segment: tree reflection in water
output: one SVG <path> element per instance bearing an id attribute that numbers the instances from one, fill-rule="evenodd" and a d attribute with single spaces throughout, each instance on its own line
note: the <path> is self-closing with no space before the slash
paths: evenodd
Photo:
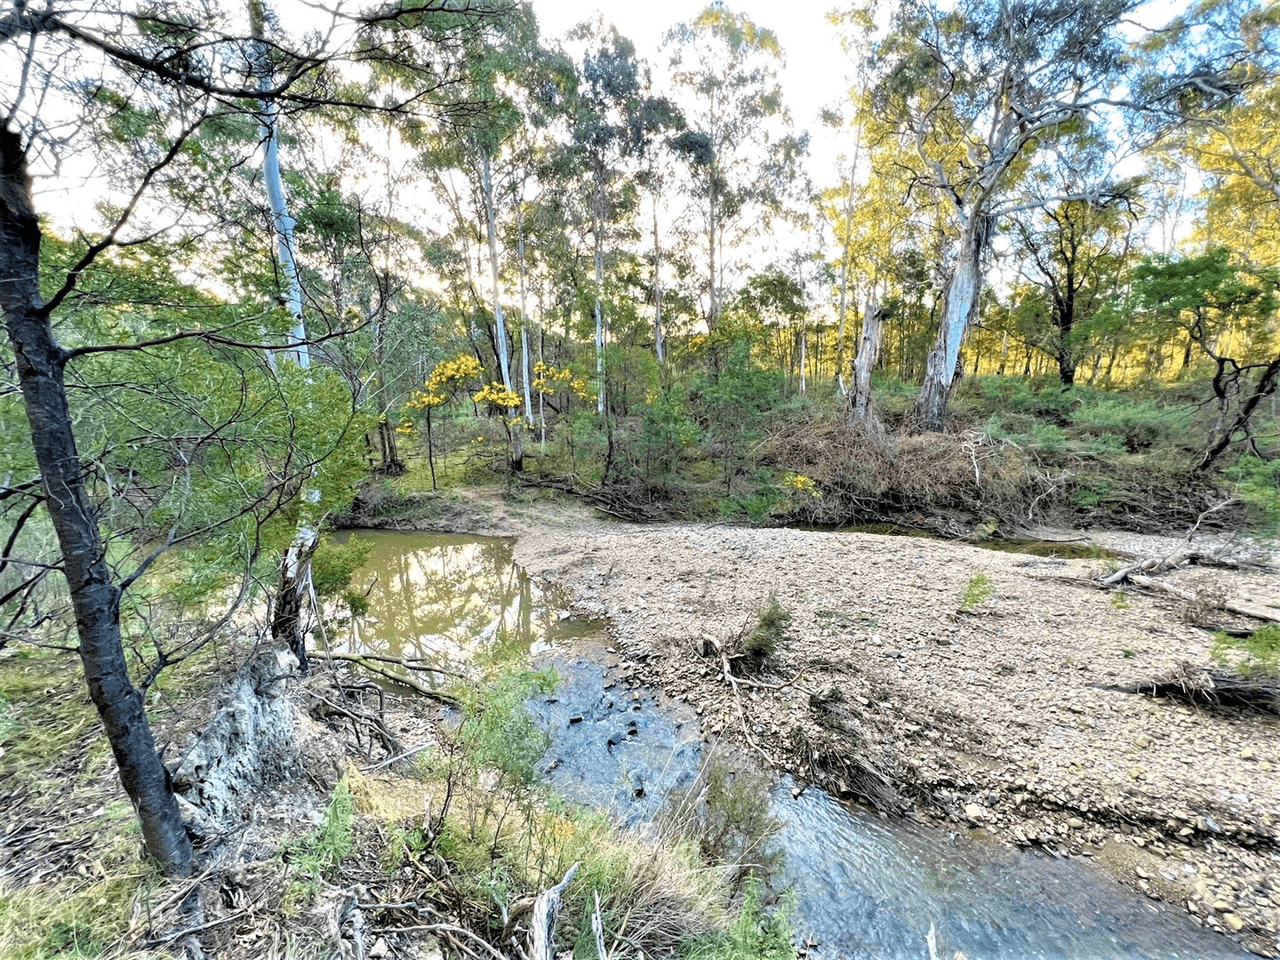
<path id="1" fill-rule="evenodd" d="M 500 661 L 539 650 L 555 641 L 595 630 L 580 621 L 559 619 L 560 599 L 536 586 L 513 561 L 514 540 L 507 538 L 383 531 L 360 531 L 357 536 L 373 546 L 368 562 L 353 578 L 352 589 L 358 593 L 369 589 L 370 611 L 351 625 L 349 650 L 434 661 L 440 664 Z"/>

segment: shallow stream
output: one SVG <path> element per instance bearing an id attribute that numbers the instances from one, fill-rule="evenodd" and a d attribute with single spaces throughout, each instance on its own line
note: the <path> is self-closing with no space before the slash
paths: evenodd
<path id="1" fill-rule="evenodd" d="M 811 958 L 921 959 L 928 956 L 925 938 L 933 927 L 943 958 L 962 950 L 969 960 L 1214 960 L 1250 956 L 1225 938 L 1202 930 L 1181 912 L 1138 896 L 1086 864 L 1011 849 L 955 832 L 884 820 L 869 811 L 849 810 L 815 787 L 800 792 L 784 777 L 772 791 L 773 814 L 784 824 L 776 839 L 786 859 L 778 884 L 795 890 L 795 932 L 813 943 Z M 503 539 L 368 531 L 358 535 L 373 544 L 373 553 L 356 586 L 372 584 L 370 616 L 359 621 L 358 642 L 368 652 L 435 657 L 446 663 L 477 659 L 497 661 L 525 651 L 556 668 L 560 681 L 555 691 L 530 703 L 531 712 L 553 739 L 539 770 L 565 797 L 611 813 L 627 824 L 652 819 L 670 790 L 693 783 L 706 750 L 697 718 L 688 706 L 663 700 L 651 690 L 611 679 L 605 666 L 611 658 L 600 626 L 567 618 L 558 597 L 539 588 L 512 562 L 513 542 Z"/>

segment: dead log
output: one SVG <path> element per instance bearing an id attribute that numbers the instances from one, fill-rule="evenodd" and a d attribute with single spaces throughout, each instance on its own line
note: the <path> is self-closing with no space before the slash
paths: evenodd
<path id="1" fill-rule="evenodd" d="M 1227 544 L 1216 548 L 1204 550 L 1188 546 L 1181 547 L 1163 557 L 1141 559 L 1101 579 L 1101 583 L 1108 586 L 1118 585 L 1136 574 L 1154 574 L 1191 565 L 1239 569 L 1243 567 L 1264 565 L 1245 556 L 1244 551 L 1236 544 Z"/>
<path id="2" fill-rule="evenodd" d="M 538 896 L 532 911 L 528 958 L 532 960 L 554 960 L 554 929 L 558 917 L 563 895 L 578 869 L 578 863 L 574 862 L 570 867 L 561 881 Z"/>

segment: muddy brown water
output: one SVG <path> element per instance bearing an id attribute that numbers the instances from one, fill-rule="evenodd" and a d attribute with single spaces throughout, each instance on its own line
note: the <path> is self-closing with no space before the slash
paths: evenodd
<path id="1" fill-rule="evenodd" d="M 776 838 L 785 860 L 775 885 L 795 892 L 794 928 L 815 959 L 917 960 L 929 956 L 925 940 L 933 929 L 941 958 L 962 951 L 969 960 L 1214 960 L 1250 956 L 1226 938 L 1201 929 L 1179 911 L 1137 895 L 1086 864 L 1010 849 L 967 834 L 882 819 L 870 811 L 846 808 L 815 787 L 798 792 L 782 777 L 772 792 L 772 811 L 783 825 Z M 531 713 L 553 738 L 538 770 L 565 798 L 608 812 L 625 824 L 640 824 L 654 817 L 668 791 L 693 783 L 708 748 L 691 708 L 665 700 L 652 690 L 614 682 L 607 673 L 604 626 L 567 617 L 560 597 L 532 582 L 512 560 L 513 541 L 504 538 L 361 531 L 374 549 L 355 586 L 370 587 L 371 612 L 354 624 L 354 643 L 370 652 L 437 658 L 444 664 L 476 660 L 493 663 L 528 654 L 558 671 L 556 691 L 529 702 Z"/>

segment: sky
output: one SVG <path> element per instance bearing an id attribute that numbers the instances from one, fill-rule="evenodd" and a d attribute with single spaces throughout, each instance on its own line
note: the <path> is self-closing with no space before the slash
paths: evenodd
<path id="1" fill-rule="evenodd" d="M 757 25 L 776 32 L 787 62 L 779 77 L 796 131 L 809 131 L 812 141 L 808 171 L 817 184 L 834 182 L 836 157 L 844 146 L 817 121 L 821 108 L 843 101 L 850 84 L 851 63 L 841 50 L 835 31 L 825 16 L 837 3 L 832 0 L 728 0 L 727 7 L 734 12 L 747 14 Z M 638 55 L 651 63 L 657 80 L 666 57 L 660 52 L 665 33 L 677 23 L 691 19 L 707 4 L 699 0 L 532 0 L 544 39 L 562 37 L 574 26 L 600 12 L 606 23 L 614 23 L 622 35 L 634 41 Z"/>

